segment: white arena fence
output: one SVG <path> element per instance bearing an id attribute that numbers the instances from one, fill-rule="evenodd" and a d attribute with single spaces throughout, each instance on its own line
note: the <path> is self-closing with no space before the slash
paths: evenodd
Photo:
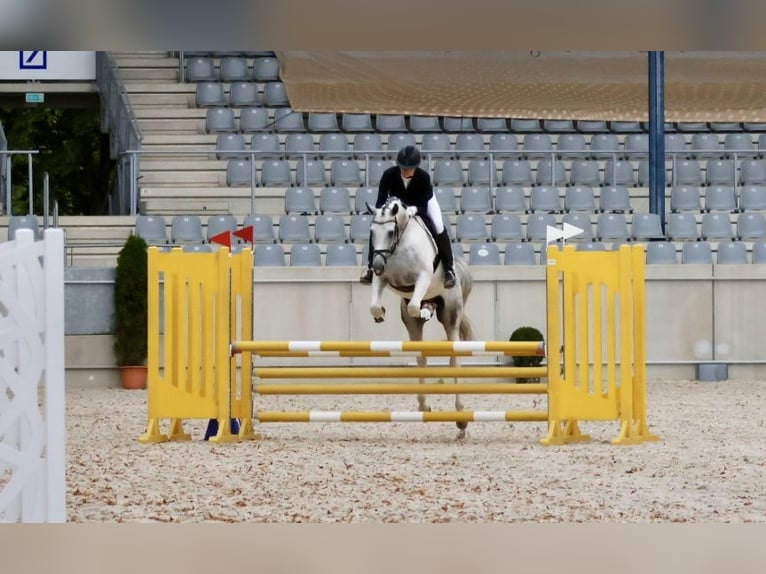
<path id="1" fill-rule="evenodd" d="M 43 239 L 36 242 L 32 230 L 18 230 L 13 241 L 0 243 L 0 522 L 61 523 L 66 521 L 65 448 L 64 263 L 64 235 L 61 229 L 44 230 Z"/>

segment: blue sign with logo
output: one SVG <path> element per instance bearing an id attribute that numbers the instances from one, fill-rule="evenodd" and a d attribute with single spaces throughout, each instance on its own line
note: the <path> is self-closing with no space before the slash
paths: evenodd
<path id="1" fill-rule="evenodd" d="M 47 69 L 47 51 L 19 51 L 19 69 L 24 70 L 43 70 Z"/>

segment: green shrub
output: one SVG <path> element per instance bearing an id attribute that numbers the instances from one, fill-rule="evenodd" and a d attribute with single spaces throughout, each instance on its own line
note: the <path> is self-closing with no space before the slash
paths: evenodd
<path id="1" fill-rule="evenodd" d="M 148 263 L 147 244 L 144 239 L 136 235 L 131 235 L 126 241 L 118 256 L 114 284 L 114 336 L 113 349 L 118 366 L 139 366 L 144 364 L 147 357 L 148 338 Z"/>
<path id="2" fill-rule="evenodd" d="M 522 326 L 513 331 L 510 337 L 509 341 L 545 341 L 542 333 L 536 328 L 529 326 Z M 513 366 L 522 367 L 536 367 L 542 364 L 544 356 L 511 356 Z M 531 378 L 516 378 L 516 382 L 522 383 L 531 382 L 539 382 L 540 378 L 536 377 Z"/>

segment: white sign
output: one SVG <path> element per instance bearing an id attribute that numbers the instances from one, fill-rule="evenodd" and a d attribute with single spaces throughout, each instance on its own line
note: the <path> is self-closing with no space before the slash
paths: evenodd
<path id="1" fill-rule="evenodd" d="M 29 50 L 27 51 L 0 51 L 0 80 L 20 80 L 24 81 L 47 80 L 91 81 L 96 79 L 96 51 L 53 51 Z"/>
<path id="2" fill-rule="evenodd" d="M 584 232 L 584 230 L 575 226 L 565 222 L 563 225 L 563 230 L 549 225 L 546 228 L 546 245 L 561 238 L 564 242 L 568 239 Z"/>

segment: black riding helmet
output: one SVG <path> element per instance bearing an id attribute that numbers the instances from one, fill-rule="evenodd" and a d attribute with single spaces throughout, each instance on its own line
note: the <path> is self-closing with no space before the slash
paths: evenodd
<path id="1" fill-rule="evenodd" d="M 414 145 L 408 145 L 398 151 L 397 159 L 397 163 L 400 168 L 415 168 L 419 166 L 421 159 L 419 150 Z"/>

